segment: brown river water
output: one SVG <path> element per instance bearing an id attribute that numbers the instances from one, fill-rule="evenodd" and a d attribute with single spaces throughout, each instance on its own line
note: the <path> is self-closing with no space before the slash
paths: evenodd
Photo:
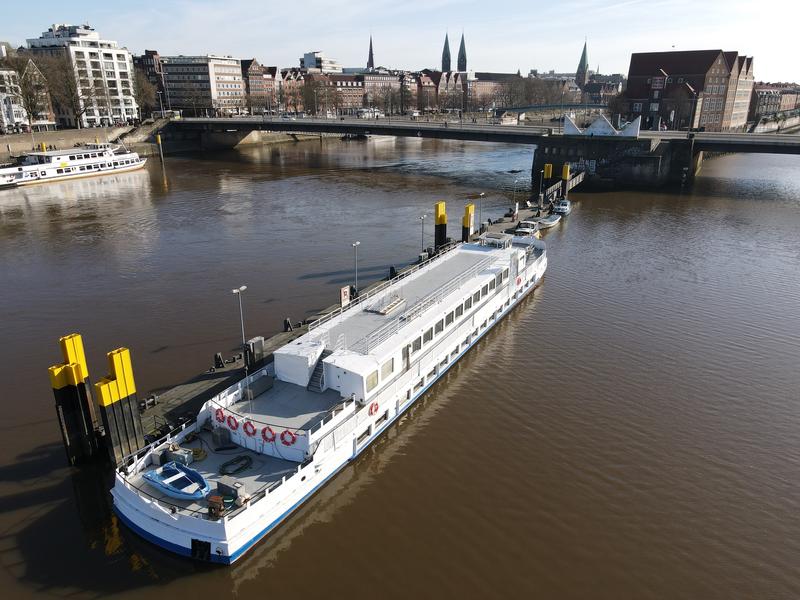
<path id="1" fill-rule="evenodd" d="M 573 193 L 574 212 L 546 235 L 550 267 L 540 288 L 481 341 L 403 418 L 269 537 L 231 568 L 211 568 L 172 556 L 142 541 L 112 517 L 103 473 L 66 469 L 46 368 L 60 360 L 57 337 L 75 331 L 83 333 L 93 381 L 106 374 L 105 352 L 123 345 L 131 348 L 139 391 L 169 387 L 209 367 L 215 351 L 232 354 L 239 340 L 239 313 L 231 289 L 243 284 L 246 335 L 276 333 L 287 315 L 295 321 L 336 301 L 338 288 L 352 281 L 352 241 L 360 240 L 359 279 L 362 284 L 413 260 L 421 247 L 419 215 L 426 213 L 426 244 L 431 244 L 433 203 L 446 199 L 452 237 L 457 237 L 466 196 L 483 191 L 482 216 L 497 216 L 530 182 L 531 149 L 516 146 L 416 140 L 375 139 L 364 142 L 309 142 L 209 155 L 169 157 L 164 172 L 154 159 L 142 172 L 0 192 L 0 399 L 0 587 L 3 597 L 157 597 L 440 598 L 444 597 L 639 598 L 800 598 L 800 157 L 733 155 L 708 161 L 691 191 Z"/>

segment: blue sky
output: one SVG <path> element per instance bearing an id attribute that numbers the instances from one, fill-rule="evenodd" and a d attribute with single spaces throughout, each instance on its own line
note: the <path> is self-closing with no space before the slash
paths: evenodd
<path id="1" fill-rule="evenodd" d="M 56 22 L 77 23 L 87 22 L 107 38 L 115 39 L 135 52 L 153 48 L 166 55 L 212 53 L 255 58 L 269 65 L 294 66 L 304 51 L 321 50 L 347 67 L 365 65 L 370 32 L 374 38 L 376 63 L 390 67 L 415 69 L 439 66 L 444 34 L 449 31 L 454 62 L 462 29 L 465 34 L 470 69 L 528 73 L 529 69 L 575 71 L 585 35 L 588 39 L 590 66 L 606 73 L 627 71 L 631 52 L 720 48 L 755 56 L 756 80 L 800 80 L 800 68 L 795 57 L 795 30 L 800 14 L 800 1 L 780 0 L 760 4 L 750 0 L 566 0 L 554 2 L 508 0 L 504 2 L 437 0 L 377 0 L 353 2 L 348 0 L 303 0 L 296 2 L 233 0 L 178 0 L 122 2 L 79 0 L 38 0 L 32 11 L 15 2 L 13 11 L 6 8 L 0 29 L 0 40 L 21 44 Z"/>

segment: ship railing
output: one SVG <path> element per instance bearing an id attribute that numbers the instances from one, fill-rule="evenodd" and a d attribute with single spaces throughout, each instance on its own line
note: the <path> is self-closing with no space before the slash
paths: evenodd
<path id="1" fill-rule="evenodd" d="M 349 349 L 362 354 L 366 354 L 393 336 L 403 327 L 422 314 L 432 306 L 440 302 L 454 291 L 458 289 L 467 281 L 471 279 L 495 262 L 495 258 L 486 258 L 464 272 L 458 277 L 447 282 L 426 296 L 418 300 L 405 311 L 387 323 L 350 345 Z"/>
<path id="2" fill-rule="evenodd" d="M 338 308 L 313 321 L 308 324 L 309 332 L 324 324 L 340 316 L 347 311 L 359 306 L 368 300 L 383 292 L 399 281 L 408 277 L 422 269 L 426 268 L 435 261 L 439 260 L 450 253 L 456 248 L 460 246 L 462 242 L 458 242 L 441 248 L 438 253 L 426 260 L 407 268 L 391 279 L 375 286 L 354 299 L 346 306 Z"/>

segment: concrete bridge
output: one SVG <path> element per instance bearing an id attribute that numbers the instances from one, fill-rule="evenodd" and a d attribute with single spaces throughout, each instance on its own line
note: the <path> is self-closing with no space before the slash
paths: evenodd
<path id="1" fill-rule="evenodd" d="M 564 136 L 556 128 L 540 126 L 483 124 L 456 120 L 432 122 L 404 118 L 371 120 L 351 118 L 330 119 L 237 117 L 233 118 L 190 118 L 172 121 L 164 132 L 167 148 L 172 141 L 206 149 L 258 142 L 258 132 L 285 132 L 289 133 L 394 136 L 521 144 L 536 147 L 532 169 L 532 178 L 537 189 L 545 162 L 558 166 L 568 163 L 576 170 L 586 171 L 589 181 L 600 179 L 611 180 L 618 186 L 657 186 L 690 181 L 701 165 L 704 152 L 726 153 L 732 152 L 800 154 L 800 135 L 720 133 L 655 132 L 643 131 L 638 138 L 616 136 Z"/>

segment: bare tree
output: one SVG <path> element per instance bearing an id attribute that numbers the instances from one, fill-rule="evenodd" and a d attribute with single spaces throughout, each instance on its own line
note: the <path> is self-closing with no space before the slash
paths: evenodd
<path id="1" fill-rule="evenodd" d="M 156 107 L 156 88 L 149 80 L 145 72 L 141 69 L 134 69 L 133 96 L 139 108 L 140 119 L 146 114 L 151 113 Z"/>
<path id="2" fill-rule="evenodd" d="M 34 62 L 28 56 L 13 55 L 5 58 L 2 62 L 3 67 L 15 71 L 17 75 L 18 87 L 16 95 L 19 103 L 26 112 L 29 127 L 32 132 L 33 121 L 41 119 L 43 114 L 49 112 L 49 98 L 46 80 Z"/>
<path id="3" fill-rule="evenodd" d="M 67 54 L 62 52 L 54 55 L 43 55 L 37 58 L 37 65 L 47 81 L 53 102 L 62 112 L 71 113 L 75 118 L 77 128 L 81 128 L 81 120 L 86 111 L 98 105 L 98 101 L 108 97 L 107 90 L 102 79 L 90 79 L 87 71 L 79 71 L 75 67 Z"/>

